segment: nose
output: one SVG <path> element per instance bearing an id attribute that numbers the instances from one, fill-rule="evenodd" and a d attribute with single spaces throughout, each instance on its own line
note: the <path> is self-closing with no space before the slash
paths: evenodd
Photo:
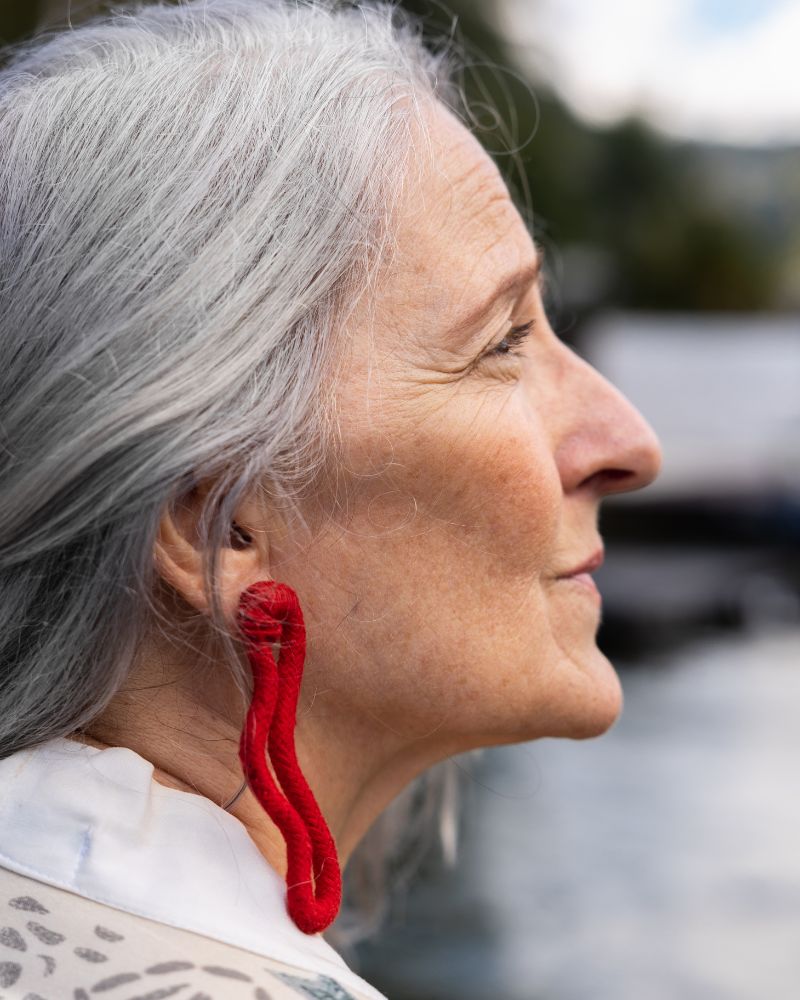
<path id="1" fill-rule="evenodd" d="M 663 460 L 662 450 L 656 433 L 642 415 L 625 396 L 593 367 L 562 342 L 561 346 L 567 354 L 560 384 L 561 403 L 559 407 L 562 417 L 555 454 L 565 493 L 577 489 L 590 490 L 598 496 L 641 489 L 654 481 L 658 476 Z"/>

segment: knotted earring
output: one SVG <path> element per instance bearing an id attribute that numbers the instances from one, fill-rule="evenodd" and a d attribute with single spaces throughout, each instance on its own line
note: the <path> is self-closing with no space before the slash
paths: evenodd
<path id="1" fill-rule="evenodd" d="M 304 620 L 296 592 L 288 585 L 270 580 L 256 582 L 241 593 L 236 618 L 244 638 L 255 686 L 240 740 L 239 757 L 249 787 L 284 837 L 287 849 L 287 911 L 298 928 L 307 934 L 321 932 L 337 917 L 341 901 L 342 880 L 335 842 L 297 760 L 294 739 L 297 703 L 307 647 Z M 266 763 L 267 751 L 282 790 L 278 788 Z M 281 643 L 277 665 L 270 644 Z"/>

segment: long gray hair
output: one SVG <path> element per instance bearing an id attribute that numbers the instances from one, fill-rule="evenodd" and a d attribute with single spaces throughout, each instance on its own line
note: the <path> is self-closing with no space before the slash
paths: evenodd
<path id="1" fill-rule="evenodd" d="M 6 51 L 0 89 L 0 758 L 88 725 L 119 691 L 150 628 L 170 626 L 157 600 L 152 553 L 162 512 L 198 480 L 214 479 L 201 524 L 210 620 L 241 692 L 248 690 L 247 667 L 224 622 L 216 586 L 217 565 L 239 501 L 260 491 L 284 506 L 295 504 L 336 444 L 327 385 L 338 355 L 337 331 L 391 252 L 392 214 L 414 163 L 409 126 L 422 98 L 435 97 L 459 112 L 464 94 L 453 75 L 455 46 L 435 51 L 422 41 L 421 25 L 391 3 L 195 1 L 119 8 L 68 31 L 44 32 Z M 449 864 L 456 862 L 457 763 L 452 759 L 434 767 L 392 802 L 355 851 L 345 879 L 345 908 L 329 936 L 341 948 L 378 929 L 385 911 L 386 858 L 415 825 L 437 830 Z"/>

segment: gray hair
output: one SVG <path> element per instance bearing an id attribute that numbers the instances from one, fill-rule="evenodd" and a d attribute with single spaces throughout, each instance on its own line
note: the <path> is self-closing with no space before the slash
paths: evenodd
<path id="1" fill-rule="evenodd" d="M 261 493 L 294 508 L 336 444 L 327 386 L 336 368 L 338 330 L 391 252 L 392 216 L 414 162 L 409 123 L 421 124 L 419 97 L 437 98 L 458 112 L 463 94 L 452 78 L 452 46 L 436 52 L 422 43 L 421 25 L 388 1 L 351 6 L 319 1 L 195 0 L 119 8 L 68 31 L 44 32 L 7 50 L 0 78 L 0 485 L 0 758 L 88 725 L 119 691 L 150 628 L 170 626 L 157 600 L 153 553 L 162 512 L 196 482 L 214 478 L 201 523 L 210 622 L 241 692 L 247 691 L 247 665 L 227 630 L 216 585 L 218 559 L 240 500 Z M 446 859 L 455 864 L 456 761 L 448 760 L 424 774 L 391 804 L 354 852 L 344 885 L 354 889 L 360 918 L 342 918 L 329 933 L 341 948 L 376 930 L 386 911 L 382 876 L 389 851 L 416 823 L 437 824 Z"/>

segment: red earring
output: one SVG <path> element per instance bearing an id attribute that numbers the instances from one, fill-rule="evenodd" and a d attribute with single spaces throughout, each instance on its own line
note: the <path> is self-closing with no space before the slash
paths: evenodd
<path id="1" fill-rule="evenodd" d="M 294 739 L 297 703 L 305 658 L 306 638 L 303 616 L 295 590 L 285 584 L 266 579 L 253 584 L 241 593 L 237 614 L 254 677 L 254 692 L 240 740 L 239 756 L 248 785 L 281 832 L 287 844 L 287 911 L 298 928 L 308 934 L 318 933 L 330 925 L 337 916 L 341 902 L 342 880 L 335 842 L 297 760 Z M 283 792 L 278 789 L 265 760 L 267 750 Z M 281 642 L 278 665 L 269 644 Z"/>

